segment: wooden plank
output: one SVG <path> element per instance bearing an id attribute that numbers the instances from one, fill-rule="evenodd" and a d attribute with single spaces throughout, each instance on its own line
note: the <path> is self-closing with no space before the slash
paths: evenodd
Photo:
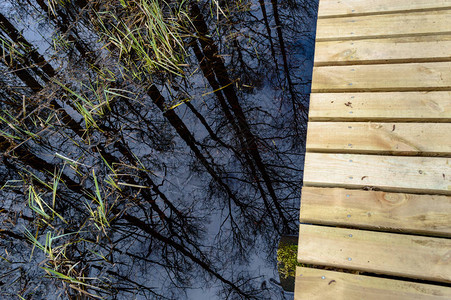
<path id="1" fill-rule="evenodd" d="M 382 300 L 397 300 L 401 299 L 418 300 L 439 300 L 451 299 L 451 288 L 447 287 L 397 280 L 381 278 L 338 272 L 309 268 L 299 267 L 296 269 L 295 300 Z"/>
<path id="2" fill-rule="evenodd" d="M 390 14 L 335 18 L 318 19 L 316 40 L 321 41 L 350 39 L 354 40 L 358 39 L 379 37 L 380 38 L 416 35 L 447 34 L 451 33 L 451 10 L 441 10 L 439 11 L 416 12 L 408 13 Z"/>
<path id="3" fill-rule="evenodd" d="M 362 122 L 309 122 L 307 136 L 307 151 L 314 152 L 357 153 L 371 153 L 405 155 L 442 155 L 451 156 L 451 123 L 384 123 Z"/>
<path id="4" fill-rule="evenodd" d="M 311 94 L 310 100 L 309 117 L 309 121 L 326 121 L 330 120 L 341 121 L 398 121 L 451 122 L 451 92 L 447 91 L 441 92 L 393 92 L 371 93 L 317 93 Z"/>
<path id="5" fill-rule="evenodd" d="M 331 66 L 315 67 L 313 71 L 312 88 L 312 92 L 343 92 L 352 91 L 356 92 L 383 91 L 430 91 L 447 90 L 451 89 L 451 62 L 434 62 L 431 63 L 391 64 L 363 65 L 349 66 Z"/>
<path id="6" fill-rule="evenodd" d="M 423 36 L 396 38 L 372 39 L 363 40 L 318 42 L 315 47 L 315 66 L 355 64 L 395 63 L 406 62 L 423 62 L 444 61 L 451 60 L 451 35 L 438 35 L 436 36 Z"/>
<path id="7" fill-rule="evenodd" d="M 447 237 L 451 237 L 451 197 L 447 196 L 398 193 L 390 193 L 378 191 L 353 190 L 338 188 L 327 188 L 303 187 L 301 200 L 300 221 L 304 223 L 354 227 L 383 230 L 407 232 Z"/>
<path id="8" fill-rule="evenodd" d="M 320 0 L 319 5 L 318 18 L 352 15 L 390 13 L 394 12 L 420 10 L 441 9 L 447 9 L 451 8 L 451 0 L 395 0 L 397 1 L 389 0 L 373 0 L 369 1 L 355 0 Z"/>
<path id="9" fill-rule="evenodd" d="M 338 187 L 361 188 L 378 188 L 386 191 L 403 192 L 426 193 L 451 195 L 451 158 L 427 157 L 380 156 L 372 155 L 346 154 L 335 154 L 315 153 L 307 152 L 305 157 L 304 178 L 304 186 Z"/>
<path id="10" fill-rule="evenodd" d="M 417 236 L 380 232 L 331 227 L 308 225 L 300 224 L 300 230 L 298 252 L 298 260 L 302 263 L 318 265 L 325 265 L 334 267 L 419 279 L 446 282 L 451 282 L 451 239 Z"/>

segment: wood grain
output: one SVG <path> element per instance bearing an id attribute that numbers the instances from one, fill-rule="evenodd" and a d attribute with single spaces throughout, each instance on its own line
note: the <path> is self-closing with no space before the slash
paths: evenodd
<path id="1" fill-rule="evenodd" d="M 312 152 L 358 153 L 393 154 L 399 155 L 446 156 L 451 156 L 451 123 L 385 123 L 363 122 L 308 122 L 307 144 L 307 151 Z"/>
<path id="2" fill-rule="evenodd" d="M 298 262 L 317 265 L 325 265 L 334 267 L 378 273 L 411 278 L 444 282 L 451 282 L 451 239 L 436 238 L 379 232 L 300 224 L 300 230 L 298 252 Z"/>
<path id="3" fill-rule="evenodd" d="M 437 9 L 447 9 L 451 8 L 451 0 L 374 0 L 370 1 L 354 0 L 321 0 L 319 3 L 319 9 L 318 16 L 319 18 L 339 16 L 381 13 L 390 13 L 394 12 L 418 10 Z"/>
<path id="4" fill-rule="evenodd" d="M 447 61 L 451 60 L 451 35 L 438 35 L 434 36 L 423 36 L 396 38 L 353 40 L 321 42 L 317 42 L 315 48 L 315 66 L 335 65 L 358 64 L 379 64 L 384 63 L 419 62 Z"/>
<path id="5" fill-rule="evenodd" d="M 298 267 L 296 271 L 295 300 L 382 300 L 397 300 L 401 299 L 418 300 L 440 300 L 451 299 L 451 288 L 447 287 L 396 280 L 395 280 L 345 273 L 310 268 Z"/>
<path id="6" fill-rule="evenodd" d="M 301 208 L 298 260 L 302 263 L 438 282 L 451 283 L 451 21 L 451 0 L 321 0 L 317 25 L 316 48 L 312 83 Z M 295 299 L 451 299 L 451 288 L 438 286 L 312 269 L 298 268 Z M 350 229 L 329 226 L 355 228 Z"/>
<path id="7" fill-rule="evenodd" d="M 428 122 L 451 122 L 451 92 L 447 91 L 441 92 L 403 92 L 359 93 L 317 93 L 311 94 L 310 100 L 309 117 L 309 121 L 327 121 L 331 120 L 338 121 L 405 121 Z"/>
<path id="8" fill-rule="evenodd" d="M 418 35 L 430 35 L 447 34 L 451 33 L 451 10 L 441 10 L 437 11 L 417 12 L 395 14 L 375 15 L 335 18 L 318 19 L 316 41 L 324 41 L 350 39 L 352 40 L 377 37 L 379 38 L 396 37 Z"/>
<path id="9" fill-rule="evenodd" d="M 300 217 L 301 223 L 307 223 L 373 229 L 388 231 L 405 232 L 447 237 L 451 237 L 451 196 L 406 194 L 402 193 L 391 193 L 376 191 L 353 190 L 340 188 L 327 188 L 303 187 L 302 191 Z"/>
<path id="10" fill-rule="evenodd" d="M 337 154 L 315 153 L 307 152 L 305 157 L 304 180 L 304 186 L 361 188 L 368 187 L 378 188 L 385 191 L 442 194 L 451 195 L 451 158 L 390 156 L 376 155 L 344 154 Z"/>
<path id="11" fill-rule="evenodd" d="M 412 91 L 426 91 L 451 90 L 451 62 L 435 62 L 433 63 L 386 64 L 346 66 L 331 66 L 315 67 L 313 71 L 312 88 L 312 92 L 351 92 Z"/>

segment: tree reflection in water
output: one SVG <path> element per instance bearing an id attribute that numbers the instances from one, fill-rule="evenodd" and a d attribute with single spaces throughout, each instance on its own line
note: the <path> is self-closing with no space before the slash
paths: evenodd
<path id="1" fill-rule="evenodd" d="M 28 299 L 199 299 L 199 289 L 205 299 L 210 291 L 220 299 L 278 299 L 284 295 L 266 283 L 276 269 L 275 250 L 281 234 L 296 234 L 312 61 L 316 1 L 216 1 L 108 0 L 104 1 L 8 0 L 0 9 L 1 68 L 0 83 L 0 149 L 2 156 L 0 175 L 1 293 L 6 297 Z"/>

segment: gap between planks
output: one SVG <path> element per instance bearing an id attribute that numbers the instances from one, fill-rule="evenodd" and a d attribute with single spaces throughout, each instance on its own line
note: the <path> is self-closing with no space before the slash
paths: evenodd
<path id="1" fill-rule="evenodd" d="M 451 35 L 426 36 L 397 38 L 369 39 L 346 41 L 317 42 L 315 46 L 315 53 L 314 66 L 320 66 L 349 65 L 374 64 L 383 64 L 433 62 L 441 62 L 451 60 Z"/>
<path id="2" fill-rule="evenodd" d="M 306 148 L 307 152 L 320 152 L 374 154 L 411 155 L 424 156 L 451 156 L 451 123 L 392 123 L 370 122 L 355 122 L 351 124 L 348 122 L 309 122 L 308 125 Z"/>
<path id="3" fill-rule="evenodd" d="M 350 66 L 334 66 L 314 67 L 312 79 L 312 93 L 319 92 L 348 92 L 352 91 L 356 92 L 407 91 L 428 91 L 451 90 L 451 62 L 442 62 L 440 63 L 419 63 L 397 64 L 362 65 Z"/>
<path id="4" fill-rule="evenodd" d="M 299 228 L 298 261 L 305 264 L 322 265 L 339 268 L 354 270 L 425 280 L 451 283 L 451 239 L 417 236 L 361 230 L 301 224 Z"/>
<path id="5" fill-rule="evenodd" d="M 317 24 L 316 42 L 339 40 L 377 38 L 404 37 L 411 36 L 451 34 L 451 22 L 449 22 L 451 15 L 451 10 L 439 10 L 441 11 L 419 12 L 383 15 L 372 15 L 368 16 L 318 19 Z"/>
<path id="6" fill-rule="evenodd" d="M 429 194 L 438 194 L 451 195 L 451 158 L 431 157 L 390 156 L 378 155 L 350 154 L 339 154 L 317 153 L 307 152 L 305 157 L 304 176 L 304 186 L 331 187 L 358 188 L 374 188 L 394 192 L 403 192 Z"/>
<path id="7" fill-rule="evenodd" d="M 310 97 L 309 121 L 353 121 L 357 122 L 362 121 L 398 121 L 405 122 L 409 121 L 416 122 L 451 122 L 451 92 L 391 92 L 359 93 L 312 93 Z"/>
<path id="8" fill-rule="evenodd" d="M 336 0 L 321 0 L 319 3 L 318 18 L 328 18 L 350 16 L 356 16 L 376 14 L 382 14 L 403 13 L 423 11 L 438 10 L 451 9 L 451 0 L 395 0 L 397 1 L 389 0 L 373 0 L 369 1 L 355 0 L 344 0 L 340 1 Z"/>
<path id="9" fill-rule="evenodd" d="M 418 300 L 440 300 L 451 299 L 451 288 L 442 286 L 375 277 L 363 275 L 359 275 L 319 269 L 300 267 L 296 267 L 296 274 L 295 293 L 294 300 L 378 300 L 382 299 L 387 300 L 397 300 L 401 299 Z"/>
<path id="10" fill-rule="evenodd" d="M 392 193 L 377 191 L 354 190 L 339 188 L 328 188 L 302 187 L 300 222 L 304 223 L 333 226 L 341 226 L 388 231 L 447 237 L 451 237 L 451 197 L 436 195 L 420 195 L 404 193 Z"/>

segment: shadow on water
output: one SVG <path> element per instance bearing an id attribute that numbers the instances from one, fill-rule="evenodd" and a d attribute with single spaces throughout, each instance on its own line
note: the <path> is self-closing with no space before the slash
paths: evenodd
<path id="1" fill-rule="evenodd" d="M 139 0 L 75 1 L 7 0 L 0 7 L 0 150 L 2 162 L 0 166 L 0 296 L 10 299 L 289 299 L 294 296 L 279 287 L 276 252 L 281 235 L 297 235 L 307 114 L 313 59 L 317 1 L 177 1 Z"/>

